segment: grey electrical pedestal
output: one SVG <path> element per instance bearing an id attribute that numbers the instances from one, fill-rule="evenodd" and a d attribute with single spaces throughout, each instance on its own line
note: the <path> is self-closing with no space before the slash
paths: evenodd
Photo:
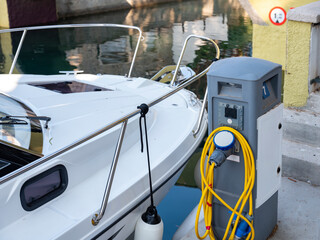
<path id="1" fill-rule="evenodd" d="M 272 232 L 277 223 L 278 191 L 280 187 L 281 175 L 281 163 L 282 115 L 283 107 L 281 103 L 281 88 L 282 70 L 281 65 L 260 59 L 247 57 L 239 57 L 220 60 L 208 71 L 208 99 L 209 133 L 219 126 L 229 126 L 239 131 L 247 140 L 253 151 L 256 168 L 256 178 L 253 193 L 255 240 L 265 240 Z M 233 208 L 243 190 L 244 182 L 244 165 L 241 149 L 227 159 L 223 165 L 215 169 L 214 190 Z M 213 227 L 219 239 L 223 236 L 231 213 L 215 198 L 213 206 Z M 244 212 L 248 211 L 247 205 Z"/>

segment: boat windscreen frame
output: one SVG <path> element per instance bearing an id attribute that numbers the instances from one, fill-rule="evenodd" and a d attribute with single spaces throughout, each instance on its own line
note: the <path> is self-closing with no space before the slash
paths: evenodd
<path id="1" fill-rule="evenodd" d="M 26 105 L 20 101 L 6 94 L 0 93 L 0 95 L 13 101 L 20 105 L 24 110 L 26 114 L 26 116 L 16 116 L 21 119 L 19 119 L 11 118 L 12 117 L 5 112 L 1 111 L 0 110 L 0 115 L 5 115 L 5 118 L 9 120 L 12 119 L 12 120 L 17 120 L 25 122 L 22 118 L 29 119 L 30 131 L 30 143 L 28 147 L 29 148 L 22 147 L 4 140 L 1 141 L 8 143 L 11 146 L 18 147 L 16 148 L 22 149 L 27 152 L 31 152 L 36 154 L 37 155 L 42 156 L 41 154 L 43 150 L 43 144 L 44 136 L 43 132 L 44 130 L 41 123 L 40 124 L 40 120 L 44 120 L 41 118 L 46 118 L 46 117 L 42 116 L 37 116 L 33 110 Z M 47 117 L 45 127 L 46 125 L 47 127 L 48 121 L 52 119 L 48 117 Z M 9 125 L 14 126 L 16 122 L 12 121 L 14 122 L 12 124 L 8 123 L 5 125 L 11 126 Z M 1 128 L 5 131 L 7 129 L 3 128 Z M 34 135 L 39 134 L 37 133 L 41 134 L 38 136 Z"/>

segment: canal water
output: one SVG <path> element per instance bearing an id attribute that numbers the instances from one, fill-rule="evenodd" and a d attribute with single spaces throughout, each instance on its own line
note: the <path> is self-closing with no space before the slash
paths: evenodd
<path id="1" fill-rule="evenodd" d="M 251 56 L 252 34 L 252 24 L 248 15 L 237 0 L 194 0 L 157 5 L 152 7 L 98 14 L 62 20 L 57 24 L 82 23 L 114 23 L 139 26 L 143 31 L 144 40 L 141 45 L 135 65 L 133 76 L 151 77 L 164 66 L 176 64 L 185 38 L 190 34 L 203 35 L 216 40 L 221 50 L 221 57 L 242 56 Z M 62 70 L 82 70 L 86 73 L 117 74 L 124 74 L 128 73 L 133 54 L 133 50 L 137 41 L 137 32 L 124 30 L 118 31 L 98 28 L 92 29 L 63 29 L 46 31 L 28 32 L 14 73 L 39 74 L 56 74 Z M 201 193 L 196 187 L 193 175 L 195 165 L 200 156 L 201 150 L 201 145 L 191 158 L 179 180 L 159 206 L 158 210 L 164 222 L 164 239 L 171 239 L 174 233 L 187 215 L 198 203 Z M 214 48 L 199 40 L 190 41 L 182 64 L 192 67 L 197 73 L 209 64 L 215 55 Z M 8 73 L 12 59 L 18 45 L 21 33 L 0 35 L 0 73 Z M 202 97 L 206 86 L 205 78 L 191 85 L 190 89 Z"/>

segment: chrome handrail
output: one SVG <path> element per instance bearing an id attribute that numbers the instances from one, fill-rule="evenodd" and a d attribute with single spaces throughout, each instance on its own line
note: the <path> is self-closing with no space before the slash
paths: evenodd
<path id="1" fill-rule="evenodd" d="M 93 138 L 99 135 L 116 126 L 121 123 L 123 124 L 121 128 L 120 134 L 111 166 L 110 171 L 103 198 L 101 206 L 99 213 L 92 217 L 92 225 L 97 225 L 103 216 L 105 212 L 107 205 L 109 197 L 114 175 L 120 152 L 128 120 L 140 113 L 139 108 L 131 113 L 123 117 L 99 130 L 92 133 L 83 138 L 78 140 L 63 148 L 57 151 L 46 156 L 44 156 L 27 165 L 20 168 L 15 171 L 8 174 L 1 178 L 0 179 L 0 185 L 32 169 L 72 149 Z M 198 74 L 186 80 L 185 82 L 178 86 L 172 86 L 171 91 L 165 94 L 153 101 L 147 104 L 151 107 L 171 96 L 194 82 L 204 76 L 215 62 L 212 62 L 207 68 Z M 204 110 L 202 106 L 201 113 L 199 113 L 203 115 Z M 199 117 L 198 122 L 200 125 L 199 121 L 203 117 Z"/>
<path id="2" fill-rule="evenodd" d="M 19 55 L 22 47 L 23 42 L 25 38 L 25 36 L 27 32 L 27 30 L 24 30 L 18 46 L 17 50 L 15 55 L 10 69 L 9 74 L 12 74 L 13 71 L 17 61 Z"/>
<path id="3" fill-rule="evenodd" d="M 187 81 L 168 93 L 157 99 L 149 103 L 148 106 L 151 107 L 167 98 L 199 79 L 207 73 L 212 65 L 215 63 L 213 62 L 212 62 L 209 67 L 197 75 L 194 76 Z M 110 177 L 111 176 L 109 176 L 102 203 L 98 214 L 95 214 L 92 218 L 92 223 L 95 227 L 96 226 L 102 218 L 105 212 L 107 206 L 109 195 L 111 189 L 113 176 L 112 175 L 111 181 L 109 181 Z M 121 137 L 123 133 L 124 134 L 123 130 L 124 126 L 121 128 L 121 131 L 116 150 L 110 171 L 110 173 L 114 174 L 115 168 L 113 163 L 118 161 L 114 159 L 118 159 L 120 152 L 122 141 Z M 193 136 L 196 137 L 197 133 L 199 132 L 204 113 L 205 103 L 206 102 L 207 90 L 206 91 L 205 98 L 203 102 L 200 114 L 198 120 L 197 129 L 193 132 Z M 138 111 L 133 112 L 131 116 L 129 114 L 128 117 L 125 121 L 128 121 L 129 118 L 134 116 L 139 113 L 140 113 L 140 110 L 136 110 Z M 120 147 L 118 147 L 119 145 L 120 143 Z M 1 181 L 0 179 L 0 183 L 1 185 Z"/>
<path id="4" fill-rule="evenodd" d="M 216 50 L 216 59 L 219 59 L 220 57 L 220 50 L 217 44 L 217 43 L 213 42 L 215 41 L 207 37 L 195 35 L 189 35 L 186 39 L 183 46 L 182 50 L 180 54 L 178 62 L 176 66 L 176 68 L 174 72 L 174 75 L 170 83 L 170 86 L 173 86 L 176 79 L 178 73 L 178 69 L 180 68 L 181 63 L 184 53 L 185 52 L 188 41 L 192 38 L 197 38 L 211 42 L 214 46 Z"/>
<path id="5" fill-rule="evenodd" d="M 102 128 L 62 148 L 48 155 L 42 157 L 29 164 L 22 167 L 0 178 L 0 185 L 28 171 L 54 158 L 61 155 L 66 152 L 95 137 L 101 134 L 123 122 L 135 116 L 140 113 L 140 110 L 135 110 L 129 114 Z M 204 70 L 197 75 L 192 77 L 182 84 L 174 88 L 169 92 L 165 94 L 157 99 L 149 103 L 148 106 L 151 107 L 160 102 L 164 100 L 177 92 L 191 84 L 202 77 L 208 72 L 210 68 L 215 62 L 212 62 L 209 67 Z"/>
<path id="6" fill-rule="evenodd" d="M 29 27 L 17 28 L 0 30 L 0 34 L 4 33 L 19 32 L 23 31 L 23 33 L 19 43 L 18 48 L 15 55 L 10 69 L 9 74 L 12 74 L 13 70 L 15 67 L 18 58 L 20 53 L 21 48 L 25 38 L 27 31 L 38 30 L 52 29 L 69 28 L 74 28 L 95 27 L 109 27 L 122 28 L 133 29 L 139 31 L 139 36 L 136 48 L 135 49 L 131 65 L 129 70 L 128 77 L 129 79 L 131 76 L 136 57 L 137 53 L 142 37 L 142 32 L 140 28 L 135 26 L 124 25 L 118 24 L 66 24 L 64 25 L 57 25 L 41 26 Z"/>
<path id="7" fill-rule="evenodd" d="M 182 50 L 180 54 L 179 59 L 174 72 L 174 75 L 170 83 L 170 86 L 173 86 L 177 76 L 178 72 L 178 70 L 180 67 L 183 56 L 188 42 L 191 38 L 197 38 L 211 42 L 214 46 L 216 50 L 216 59 L 214 60 L 218 60 L 220 57 L 220 50 L 217 44 L 211 39 L 207 37 L 195 35 L 189 35 L 186 39 L 183 46 Z M 206 88 L 205 96 L 204 97 L 203 102 L 199 116 L 196 130 L 193 133 L 194 137 L 196 137 L 196 136 L 200 130 L 202 120 L 204 115 L 205 107 L 207 100 L 208 89 Z"/>
<path id="8" fill-rule="evenodd" d="M 205 93 L 201 109 L 198 119 L 197 128 L 195 129 L 193 133 L 194 137 L 196 137 L 200 130 L 202 120 L 203 120 L 204 113 L 205 111 L 205 107 L 207 102 L 208 94 L 208 88 L 207 86 Z"/>
<path id="9" fill-rule="evenodd" d="M 122 124 L 121 130 L 117 144 L 112 163 L 111 164 L 105 191 L 99 213 L 93 216 L 92 220 L 92 224 L 95 226 L 99 223 L 103 216 L 105 212 L 107 205 L 112 185 L 114 176 L 116 169 L 117 163 L 119 158 L 122 145 L 127 125 L 128 120 L 125 120 Z"/>

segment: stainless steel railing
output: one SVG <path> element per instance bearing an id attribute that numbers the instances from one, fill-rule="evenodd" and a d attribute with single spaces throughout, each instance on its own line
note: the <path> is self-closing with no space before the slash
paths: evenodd
<path id="1" fill-rule="evenodd" d="M 106 210 L 109 197 L 116 168 L 126 128 L 128 120 L 140 113 L 140 110 L 136 110 L 101 129 L 92 133 L 85 137 L 79 140 L 74 142 L 67 146 L 57 151 L 46 156 L 44 156 L 29 164 L 20 168 L 17 170 L 8 174 L 0 179 L 0 185 L 32 169 L 72 149 L 93 138 L 122 123 L 120 134 L 111 166 L 102 202 L 99 213 L 94 215 L 92 219 L 92 224 L 97 225 L 102 218 Z M 149 103 L 148 102 L 148 106 L 151 107 L 171 96 L 194 82 L 202 77 L 208 72 L 210 68 L 214 63 L 213 61 L 208 68 L 204 70 L 198 74 L 188 79 L 183 83 L 177 86 L 173 86 L 174 81 L 172 82 L 171 87 L 172 90 L 169 92 Z M 213 43 L 216 49 L 216 58 L 218 59 L 220 56 L 220 52 L 218 47 L 216 43 L 212 40 L 208 38 L 200 36 L 192 35 L 187 38 L 183 47 L 183 51 L 180 56 L 178 64 L 180 65 L 183 54 L 185 50 L 186 45 L 188 41 L 191 37 L 196 38 L 207 40 Z M 203 117 L 205 101 L 203 103 L 198 121 L 197 128 L 200 128 L 201 122 Z M 179 66 L 177 65 L 176 73 Z M 197 130 L 193 133 L 197 132 L 200 130 Z M 139 38 L 141 40 L 141 34 Z M 174 76 L 173 80 L 176 78 Z M 132 28 L 136 29 L 135 27 Z"/>
<path id="2" fill-rule="evenodd" d="M 207 37 L 195 35 L 189 35 L 186 39 L 183 46 L 182 50 L 180 54 L 178 62 L 175 69 L 173 77 L 171 81 L 170 85 L 173 86 L 175 81 L 177 77 L 178 71 L 180 67 L 181 63 L 182 60 L 185 52 L 188 41 L 192 38 L 199 38 L 199 39 L 211 42 L 214 46 L 216 50 L 216 59 L 219 59 L 220 57 L 220 50 L 217 44 L 211 39 Z"/>
<path id="3" fill-rule="evenodd" d="M 197 128 L 195 129 L 193 133 L 194 137 L 196 137 L 199 132 L 201 127 L 201 123 L 203 120 L 204 113 L 205 111 L 205 107 L 207 102 L 208 94 L 208 89 L 207 87 L 205 93 L 204 98 L 202 104 L 201 110 L 198 118 Z"/>
<path id="4" fill-rule="evenodd" d="M 65 25 L 53 25 L 43 26 L 27 27 L 10 29 L 0 30 L 0 34 L 2 33 L 23 32 L 22 36 L 21 36 L 19 44 L 10 69 L 9 74 L 13 74 L 12 73 L 14 69 L 18 58 L 26 35 L 28 31 L 39 30 L 51 29 L 70 28 L 76 28 L 97 27 L 105 27 L 120 28 L 133 29 L 139 31 L 139 35 L 137 45 L 135 49 L 131 65 L 129 70 L 128 77 L 129 79 L 131 76 L 136 57 L 137 53 L 142 37 L 142 32 L 140 28 L 135 26 L 124 25 L 118 24 L 67 24 Z"/>
<path id="5" fill-rule="evenodd" d="M 102 218 L 105 212 L 107 205 L 110 193 L 113 180 L 117 164 L 120 154 L 120 152 L 122 145 L 127 125 L 128 120 L 125 120 L 122 124 L 122 125 L 119 138 L 116 147 L 115 153 L 110 169 L 105 190 L 102 203 L 100 209 L 99 213 L 94 215 L 92 219 L 92 223 L 95 227 L 96 226 Z"/>
<path id="6" fill-rule="evenodd" d="M 198 38 L 211 42 L 214 46 L 216 50 L 216 59 L 217 61 L 220 57 L 220 50 L 217 44 L 211 39 L 207 37 L 194 35 L 189 35 L 186 39 L 185 41 L 181 52 L 179 58 L 176 68 L 174 72 L 174 75 L 170 83 L 170 86 L 173 86 L 176 80 L 178 72 L 179 67 L 180 69 L 181 62 L 183 58 L 184 52 L 185 52 L 188 41 L 192 38 Z M 208 89 L 206 89 L 205 95 L 203 101 L 202 107 L 199 116 L 196 130 L 194 130 L 193 135 L 196 137 L 200 129 L 204 114 L 205 110 L 205 107 L 207 100 Z"/>
<path id="7" fill-rule="evenodd" d="M 92 223 L 95 227 L 102 218 L 105 212 L 107 206 L 108 200 L 110 193 L 113 179 L 120 152 L 127 123 L 128 119 L 123 122 L 123 123 L 118 141 L 116 148 L 115 154 L 112 162 L 108 179 L 104 195 L 100 209 L 98 214 L 95 214 L 92 218 Z M 177 66 L 172 80 L 170 84 L 171 87 L 175 87 L 173 85 L 185 51 L 188 41 L 192 38 L 199 38 L 203 40 L 206 40 L 213 43 L 216 49 L 216 59 L 219 59 L 220 55 L 220 50 L 217 44 L 213 40 L 206 37 L 199 36 L 195 35 L 191 35 L 187 37 L 184 43 L 182 52 L 181 52 Z M 152 102 L 147 105 L 150 107 L 162 101 L 173 94 L 189 85 L 200 78 L 209 71 L 210 68 L 213 62 L 209 67 L 199 74 L 192 77 L 183 84 L 179 86 L 167 94 Z M 195 138 L 200 129 L 205 109 L 207 98 L 207 88 L 201 109 L 197 124 L 197 127 L 193 134 Z"/>
<path id="8" fill-rule="evenodd" d="M 44 156 L 33 162 L 25 166 L 24 166 L 13 172 L 8 174 L 0 179 L 0 184 L 4 183 L 30 170 L 42 164 L 43 163 L 48 161 L 70 150 L 91 139 L 101 134 L 123 122 L 135 116 L 140 113 L 140 110 L 135 110 L 129 114 L 117 120 L 103 128 L 92 133 L 70 144 L 65 147 L 60 149 L 55 152 L 48 155 Z M 182 84 L 176 87 L 172 87 L 172 90 L 152 102 L 148 103 L 148 106 L 151 107 L 162 101 L 184 88 L 188 86 L 205 75 L 214 63 L 214 61 L 210 66 L 197 75 L 194 76 Z"/>

